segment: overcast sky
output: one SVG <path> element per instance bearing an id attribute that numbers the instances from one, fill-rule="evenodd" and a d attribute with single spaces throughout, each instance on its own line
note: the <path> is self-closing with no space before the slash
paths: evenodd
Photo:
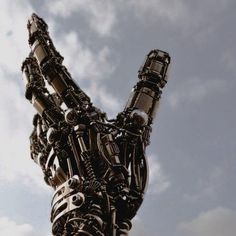
<path id="1" fill-rule="evenodd" d="M 90 95 L 95 105 L 106 111 L 111 119 L 123 109 L 132 87 L 137 81 L 137 72 L 147 53 L 152 49 L 157 48 L 169 52 L 172 58 L 170 78 L 164 90 L 159 111 L 155 122 L 150 145 L 147 152 L 150 166 L 150 181 L 145 200 L 134 221 L 130 236 L 235 236 L 236 228 L 236 188 L 235 184 L 236 174 L 236 128 L 235 124 L 236 116 L 235 104 L 236 96 L 236 32 L 235 28 L 236 18 L 236 2 L 232 0 L 119 0 L 115 1 L 103 0 L 65 0 L 49 1 L 17 0 L 13 1 L 4 0 L 0 2 L 0 176 L 0 235 L 13 236 L 50 236 L 50 203 L 53 192 L 44 182 L 40 169 L 30 158 L 28 137 L 32 129 L 32 117 L 35 111 L 25 99 L 20 69 L 22 62 L 29 52 L 26 26 L 28 17 L 35 12 L 46 20 L 55 45 L 65 58 L 64 63 L 80 86 Z"/>

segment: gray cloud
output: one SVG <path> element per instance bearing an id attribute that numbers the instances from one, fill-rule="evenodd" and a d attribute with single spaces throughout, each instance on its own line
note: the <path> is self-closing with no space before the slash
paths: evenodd
<path id="1" fill-rule="evenodd" d="M 222 230 L 230 229 L 235 231 L 232 224 L 235 220 L 235 175 L 236 171 L 235 154 L 236 113 L 235 108 L 235 41 L 236 37 L 233 27 L 235 20 L 235 2 L 231 0 L 223 1 L 217 0 L 195 1 L 145 1 L 139 0 L 122 1 L 69 1 L 60 0 L 56 1 L 15 1 L 13 5 L 6 1 L 1 1 L 0 20 L 1 35 L 0 52 L 0 92 L 1 96 L 0 137 L 1 144 L 0 157 L 0 172 L 1 186 L 5 194 L 0 196 L 1 202 L 0 208 L 4 211 L 3 216 L 7 212 L 18 226 L 22 225 L 21 217 L 33 227 L 45 225 L 49 230 L 49 198 L 39 170 L 29 158 L 28 143 L 28 136 L 31 130 L 31 118 L 34 111 L 24 99 L 23 88 L 20 78 L 20 63 L 28 53 L 26 21 L 33 10 L 44 17 L 47 22 L 57 48 L 65 57 L 65 64 L 79 84 L 91 97 L 95 104 L 113 116 L 121 110 L 127 99 L 131 88 L 137 82 L 136 73 L 145 55 L 151 48 L 158 48 L 169 51 L 172 57 L 172 65 L 170 79 L 163 93 L 161 104 L 152 135 L 152 144 L 147 150 L 154 155 L 150 158 L 151 170 L 150 191 L 159 194 L 147 194 L 131 234 L 138 235 L 180 236 L 187 235 L 216 236 L 218 231 L 222 235 L 231 236 L 231 232 Z M 14 200 L 15 196 L 22 201 L 19 203 Z M 25 210 L 29 204 L 32 209 Z M 39 193 L 32 193 L 36 188 Z M 10 204 L 5 204 L 9 198 Z"/>
<path id="2" fill-rule="evenodd" d="M 46 8 L 48 9 L 51 14 L 65 18 L 69 17 L 73 14 L 80 12 L 80 13 L 85 15 L 91 29 L 101 36 L 107 36 L 111 34 L 112 28 L 116 21 L 116 17 L 114 9 L 112 2 L 104 0 L 100 1 L 99 2 L 94 0 L 84 1 L 85 0 L 70 1 L 69 5 L 67 0 L 61 0 L 59 1 L 51 2 L 47 2 L 46 4 Z"/>
<path id="3" fill-rule="evenodd" d="M 227 88 L 227 82 L 223 80 L 215 78 L 216 79 L 208 79 L 206 80 L 198 78 L 188 78 L 190 79 L 186 80 L 179 84 L 175 91 L 173 93 L 169 95 L 167 99 L 173 109 L 178 109 L 179 106 L 183 105 L 183 103 L 190 103 L 188 104 L 200 103 L 204 101 L 208 97 L 213 96 L 217 93 L 221 92 L 225 89 Z"/>
<path id="4" fill-rule="evenodd" d="M 181 230 L 183 234 L 183 235 L 190 236 L 223 236 L 221 235 L 228 236 L 234 236 L 236 231 L 236 212 L 226 208 L 221 207 L 217 207 L 217 208 L 201 213 L 199 216 L 191 221 L 187 222 L 183 222 L 179 224 L 179 230 Z"/>
<path id="5" fill-rule="evenodd" d="M 151 235 L 148 229 L 140 218 L 136 216 L 133 220 L 132 225 L 133 225 L 130 232 L 130 236 L 151 236 L 152 234 Z"/>
<path id="6" fill-rule="evenodd" d="M 182 21 L 186 15 L 187 13 L 187 7 L 185 3 L 185 1 L 181 0 L 180 1 L 174 0 L 161 1 L 161 0 L 156 1 L 154 0 L 147 1 L 143 0 L 132 0 L 128 1 L 123 1 L 124 4 L 129 6 L 135 10 L 135 15 L 142 20 L 142 21 L 147 19 L 153 21 L 157 21 L 161 19 L 165 20 L 171 23 L 176 23 L 176 21 Z"/>
<path id="7" fill-rule="evenodd" d="M 149 184 L 147 192 L 150 194 L 160 194 L 166 191 L 171 185 L 170 181 L 163 170 L 163 168 L 161 164 L 158 160 L 156 156 L 152 154 L 148 157 L 149 169 Z"/>

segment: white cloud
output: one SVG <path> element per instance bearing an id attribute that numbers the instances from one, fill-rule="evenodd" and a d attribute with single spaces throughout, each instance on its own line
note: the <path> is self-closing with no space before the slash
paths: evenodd
<path id="1" fill-rule="evenodd" d="M 116 21 L 116 17 L 114 7 L 111 1 L 104 0 L 100 1 L 92 0 L 72 0 L 68 5 L 68 1 L 64 0 L 57 1 L 51 1 L 46 3 L 46 9 L 48 9 L 49 13 L 54 15 L 59 16 L 66 18 L 71 16 L 74 13 L 76 13 L 87 16 L 85 18 L 88 22 L 90 26 L 98 35 L 103 36 L 108 36 L 111 34 L 112 28 Z"/>
<path id="2" fill-rule="evenodd" d="M 181 20 L 185 17 L 187 11 L 186 6 L 182 0 L 164 0 L 166 1 L 158 0 L 148 0 L 150 1 L 142 0 L 131 0 L 126 2 L 128 4 L 132 7 L 135 11 L 136 16 L 140 18 L 140 16 L 142 20 L 146 20 L 148 19 L 153 21 L 157 21 L 161 19 L 166 20 L 170 21 L 168 22 L 176 23 L 176 21 Z"/>
<path id="3" fill-rule="evenodd" d="M 178 229 L 184 234 L 182 235 L 191 236 L 234 236 L 236 231 L 236 212 L 230 209 L 225 208 L 221 207 L 218 207 L 202 213 L 199 216 L 191 221 L 183 222 L 179 224 Z"/>
<path id="4" fill-rule="evenodd" d="M 156 27 L 165 25 L 168 29 L 168 26 L 174 26 L 177 31 L 178 29 L 178 34 L 192 39 L 196 44 L 201 45 L 208 42 L 209 36 L 213 35 L 220 24 L 221 19 L 220 15 L 224 15 L 231 0 L 219 1 L 221 0 L 206 0 L 203 5 L 201 2 L 192 3 L 191 1 L 179 0 L 128 0 L 111 1 L 107 0 L 95 1 L 97 0 L 71 0 L 69 5 L 67 0 L 60 0 L 56 1 L 47 1 L 45 8 L 51 15 L 65 18 L 69 18 L 74 14 L 78 14 L 88 23 L 89 27 L 93 30 L 100 36 L 109 36 L 116 37 L 118 36 L 117 31 L 112 30 L 119 24 L 119 19 L 128 14 L 132 17 L 135 16 L 137 20 L 143 24 L 148 28 L 156 24 Z"/>
<path id="5" fill-rule="evenodd" d="M 174 109 L 178 108 L 181 105 L 185 103 L 197 103 L 203 101 L 208 96 L 214 95 L 215 94 L 221 91 L 225 88 L 226 84 L 226 82 L 222 80 L 218 79 L 211 79 L 205 80 L 198 78 L 193 78 L 179 84 L 179 87 L 175 88 L 175 92 L 174 90 L 167 98 L 168 101 L 171 107 Z"/>
<path id="6" fill-rule="evenodd" d="M 59 38 L 53 37 L 55 39 L 56 45 L 58 49 L 62 54 L 65 58 L 65 65 L 67 65 L 68 69 L 74 78 L 75 80 L 74 74 L 79 80 L 79 86 L 89 95 L 96 105 L 101 105 L 101 109 L 104 109 L 110 115 L 115 116 L 115 113 L 119 110 L 121 106 L 117 99 L 108 91 L 104 85 L 102 85 L 102 81 L 109 78 L 112 74 L 116 66 L 113 59 L 111 61 L 111 53 L 108 47 L 105 46 L 96 52 L 94 52 L 89 48 L 85 46 L 76 33 L 72 31 L 68 34 Z"/>
<path id="7" fill-rule="evenodd" d="M 167 21 L 175 24 L 180 21 L 183 22 L 188 14 L 188 10 L 187 6 L 183 0 L 148 0 L 150 1 L 142 0 L 123 0 L 115 1 L 103 0 L 99 1 L 93 0 L 71 0 L 69 5 L 67 0 L 60 0 L 47 2 L 45 9 L 47 9 L 49 13 L 55 16 L 59 16 L 63 18 L 69 18 L 74 14 L 78 14 L 82 16 L 89 25 L 91 29 L 95 31 L 99 36 L 113 36 L 113 29 L 117 22 L 119 22 L 119 14 L 127 13 L 127 10 L 133 14 L 140 20 L 144 23 L 147 23 L 147 21 L 157 22 L 161 20 Z"/>
<path id="8" fill-rule="evenodd" d="M 71 30 L 71 32 L 64 36 L 57 38 L 54 36 L 51 38 L 55 39 L 57 49 L 60 51 L 65 58 L 65 64 L 68 68 L 71 73 L 77 76 L 80 80 L 85 79 L 91 81 L 96 80 L 100 80 L 106 78 L 114 71 L 115 67 L 114 63 L 111 59 L 111 53 L 108 47 L 105 46 L 96 52 L 93 52 L 90 48 L 86 47 L 75 32 Z"/>
<path id="9" fill-rule="evenodd" d="M 217 192 L 219 192 L 224 182 L 225 178 L 226 175 L 224 170 L 223 169 L 219 167 L 216 167 L 212 169 L 208 175 L 208 176 L 201 177 L 200 176 L 196 184 L 196 190 L 192 193 L 184 194 L 184 199 L 188 201 L 193 202 L 200 200 L 201 200 L 204 198 L 211 199 L 215 199 L 218 197 Z"/>
<path id="10" fill-rule="evenodd" d="M 131 236 L 149 236 L 153 235 L 148 231 L 148 229 L 145 225 L 143 221 L 140 217 L 136 216 L 132 219 L 132 227 L 129 234 Z"/>
<path id="11" fill-rule="evenodd" d="M 147 191 L 150 194 L 160 194 L 167 190 L 169 188 L 171 184 L 162 167 L 160 163 L 155 155 L 151 155 L 148 157 L 149 167 L 149 185 Z"/>
<path id="12" fill-rule="evenodd" d="M 20 87 L 8 74 L 3 72 L 0 69 L 0 92 L 2 99 L 0 99 L 0 108 L 1 112 L 0 121 L 0 128 L 1 132 L 0 139 L 1 146 L 0 153 L 1 160 L 0 165 L 0 178 L 1 184 L 8 183 L 19 182 L 24 183 L 36 192 L 35 185 L 41 190 L 46 188 L 46 184 L 44 184 L 42 175 L 39 167 L 30 159 L 29 146 L 29 138 L 32 126 L 33 108 L 31 108 L 31 104 L 25 100 L 23 93 L 20 92 Z M 19 84 L 21 84 L 21 78 L 19 78 Z"/>
<path id="13" fill-rule="evenodd" d="M 33 10 L 30 5 L 28 0 L 24 1 L 16 0 L 13 4 L 6 0 L 1 0 L 0 19 L 1 38 L 0 49 L 1 54 L 0 61 L 0 67 L 12 73 L 18 72 L 20 69 L 21 63 L 26 56 L 29 51 L 28 43 L 28 34 L 26 26 L 27 24 L 27 19 L 31 14 Z"/>
<path id="14" fill-rule="evenodd" d="M 34 229 L 32 225 L 25 223 L 27 224 L 19 224 L 16 222 L 6 217 L 0 217 L 0 235 L 9 236 L 42 236 L 42 234 L 41 234 Z"/>
<path id="15" fill-rule="evenodd" d="M 121 110 L 121 105 L 117 98 L 116 98 L 107 90 L 105 86 L 101 85 L 98 81 L 92 81 L 90 85 L 86 90 L 87 93 L 95 103 L 94 105 L 99 107 L 101 110 L 106 112 L 108 116 L 108 118 L 116 118 L 114 117 L 118 114 L 116 113 Z"/>

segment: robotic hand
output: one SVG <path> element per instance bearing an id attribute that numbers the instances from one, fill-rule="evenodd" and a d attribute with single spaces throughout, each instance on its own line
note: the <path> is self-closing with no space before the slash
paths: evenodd
<path id="1" fill-rule="evenodd" d="M 151 127 L 159 102 L 161 91 L 167 81 L 167 73 L 170 60 L 168 53 L 158 50 L 152 50 L 148 55 L 138 74 L 139 80 L 132 92 L 123 112 L 119 113 L 116 119 L 108 120 L 105 113 L 94 107 L 89 98 L 74 81 L 66 68 L 62 64 L 63 58 L 56 49 L 49 35 L 48 27 L 43 19 L 33 14 L 27 25 L 29 33 L 29 41 L 31 52 L 22 65 L 23 78 L 26 88 L 25 96 L 33 105 L 38 112 L 33 119 L 34 128 L 30 138 L 30 145 L 31 157 L 42 169 L 46 183 L 56 190 L 52 200 L 51 218 L 53 235 L 59 236 L 74 235 L 89 235 L 106 236 L 127 235 L 131 227 L 131 220 L 135 215 L 143 200 L 148 175 L 145 149 L 149 142 Z M 54 89 L 54 94 L 48 91 L 46 83 Z"/>

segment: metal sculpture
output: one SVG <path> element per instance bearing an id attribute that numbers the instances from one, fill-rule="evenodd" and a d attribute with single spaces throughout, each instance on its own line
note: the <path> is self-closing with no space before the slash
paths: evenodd
<path id="1" fill-rule="evenodd" d="M 49 35 L 48 27 L 43 19 L 33 14 L 27 25 L 29 33 L 29 44 L 31 48 L 31 52 L 22 65 L 23 79 L 26 86 L 25 96 L 38 111 L 33 120 L 34 129 L 30 137 L 30 145 L 31 157 L 42 169 L 46 183 L 56 190 L 52 200 L 51 218 L 53 235 L 59 236 L 74 235 L 114 236 L 119 235 L 127 235 L 131 227 L 131 221 L 142 203 L 147 183 L 148 174 L 145 149 L 149 142 L 152 122 L 159 104 L 162 89 L 167 81 L 167 73 L 170 60 L 168 53 L 158 50 L 153 50 L 148 54 L 144 63 L 139 70 L 138 75 L 139 81 L 134 87 L 129 99 L 123 111 L 113 120 L 108 120 L 105 113 L 93 106 L 89 98 L 74 81 L 62 62 L 63 58 L 56 49 Z M 47 88 L 46 83 L 54 89 L 56 93 L 50 93 Z"/>

